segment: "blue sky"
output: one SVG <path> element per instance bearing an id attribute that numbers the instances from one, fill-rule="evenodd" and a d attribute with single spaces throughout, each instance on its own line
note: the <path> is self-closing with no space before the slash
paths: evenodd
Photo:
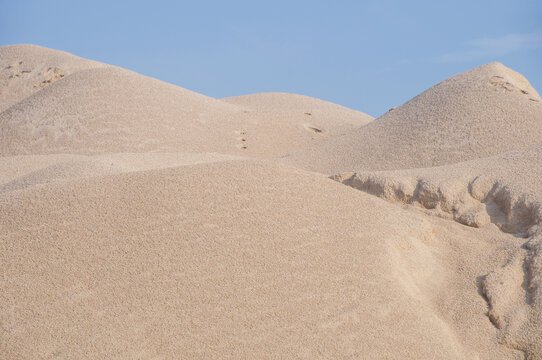
<path id="1" fill-rule="evenodd" d="M 455 74 L 491 61 L 499 61 L 525 75 L 538 91 L 542 93 L 542 0 L 379 1 L 235 1 L 75 1 L 21 1 L 4 1 L 0 15 L 0 45 L 30 43 L 67 51 L 80 56 L 120 66 L 214 97 L 221 97 L 271 91 L 294 92 L 324 99 L 378 116 L 394 106 L 398 106 L 427 88 Z"/>

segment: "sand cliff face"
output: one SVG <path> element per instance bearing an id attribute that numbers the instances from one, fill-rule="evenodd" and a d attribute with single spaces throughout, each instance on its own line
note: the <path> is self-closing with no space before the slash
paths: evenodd
<path id="1" fill-rule="evenodd" d="M 64 358 L 169 358 L 542 359 L 542 105 L 539 95 L 521 75 L 495 62 L 449 78 L 376 120 L 360 112 L 301 95 L 273 93 L 214 99 L 122 69 L 47 49 L 29 45 L 0 47 L 0 359 Z"/>
<path id="2" fill-rule="evenodd" d="M 421 209 L 424 213 L 452 220 L 467 226 L 479 228 L 495 227 L 520 239 L 515 250 L 504 264 L 482 277 L 481 290 L 489 305 L 488 317 L 499 331 L 499 340 L 510 347 L 524 350 L 530 358 L 538 358 L 542 352 L 542 333 L 540 326 L 542 319 L 541 295 L 542 281 L 541 273 L 542 255 L 542 170 L 540 166 L 542 158 L 542 142 L 532 147 L 482 159 L 434 168 L 337 174 L 332 178 L 347 185 L 390 201 Z"/>

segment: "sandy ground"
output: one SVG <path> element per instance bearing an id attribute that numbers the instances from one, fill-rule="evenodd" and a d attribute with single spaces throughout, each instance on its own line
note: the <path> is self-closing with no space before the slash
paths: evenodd
<path id="1" fill-rule="evenodd" d="M 231 359 L 542 359 L 542 100 L 524 77 L 498 63 L 488 64 L 447 79 L 378 119 L 325 101 L 295 94 L 269 93 L 215 99 L 138 74 L 57 51 L 30 45 L 0 47 L 0 359 L 143 359 L 198 358 Z"/>

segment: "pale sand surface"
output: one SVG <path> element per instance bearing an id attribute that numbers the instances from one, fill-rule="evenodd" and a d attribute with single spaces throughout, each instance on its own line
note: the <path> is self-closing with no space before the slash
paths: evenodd
<path id="1" fill-rule="evenodd" d="M 269 121 L 269 125 L 276 126 L 278 121 L 283 125 L 289 126 L 301 124 L 306 129 L 313 132 L 316 138 L 324 138 L 327 132 L 333 135 L 338 135 L 354 128 L 358 128 L 371 122 L 373 118 L 366 114 L 346 108 L 342 106 L 318 99 L 296 94 L 282 93 L 261 93 L 249 95 L 226 98 L 222 99 L 223 101 L 240 106 L 263 117 L 272 118 L 276 119 Z"/>
<path id="2" fill-rule="evenodd" d="M 453 222 L 433 221 L 317 175 L 267 164 L 240 161 L 218 163 L 110 176 L 41 186 L 3 194 L 0 205 L 3 216 L 0 224 L 8 235 L 2 244 L 2 263 L 5 271 L 3 328 L 7 330 L 8 355 L 92 354 L 100 358 L 112 353 L 124 358 L 162 356 L 261 358 L 290 357 L 344 357 L 409 356 L 463 358 L 483 348 L 486 358 L 514 358 L 515 352 L 497 344 L 495 330 L 485 315 L 486 303 L 478 294 L 474 275 L 492 269 L 492 247 L 513 248 L 516 242 L 496 231 L 484 233 L 475 243 L 470 239 L 476 231 Z M 448 248 L 450 243 L 483 259 L 483 265 L 462 260 Z M 448 296 L 450 286 L 462 291 L 442 314 L 441 302 Z"/>
<path id="3" fill-rule="evenodd" d="M 490 320 L 499 330 L 498 336 L 501 342 L 511 347 L 523 350 L 532 358 L 540 358 L 542 350 L 542 142 L 532 147 L 478 160 L 432 168 L 387 171 L 343 173 L 333 177 L 342 183 L 393 202 L 426 209 L 428 214 L 456 221 L 465 225 L 482 229 L 497 228 L 520 239 L 515 248 L 499 266 L 480 279 L 482 292 L 488 300 Z"/>
<path id="4" fill-rule="evenodd" d="M 272 93 L 215 99 L 124 70 L 48 49 L 26 45 L 0 48 L 1 104 L 0 135 L 0 359 L 184 358 L 399 359 L 542 359 L 542 122 L 540 97 L 522 76 L 499 64 L 489 64 L 447 80 L 378 119 L 321 100 L 293 94 Z M 43 66 L 63 68 L 66 75 L 39 88 L 34 87 Z M 30 72 L 9 78 L 9 63 L 29 64 Z"/>
<path id="5" fill-rule="evenodd" d="M 436 166 L 485 157 L 532 145 L 542 140 L 542 99 L 524 77 L 499 63 L 490 63 L 446 80 L 417 96 L 405 104 L 390 111 L 366 126 L 329 140 L 308 149 L 294 153 L 286 159 L 287 163 L 310 170 L 329 174 L 357 169 L 386 170 Z"/>
<path id="6" fill-rule="evenodd" d="M 68 53 L 49 49 L 33 45 L 14 45 L 8 46 L 0 47 L 0 111 L 4 110 L 36 92 L 47 86 L 48 86 L 64 77 L 82 70 L 107 67 L 108 65 L 80 58 Z"/>
<path id="7" fill-rule="evenodd" d="M 63 153 L 94 154 L 113 152 L 216 152 L 244 156 L 260 157 L 280 156 L 309 146 L 329 137 L 369 122 L 372 118 L 365 114 L 336 105 L 320 104 L 314 118 L 305 114 L 307 107 L 305 102 L 291 101 L 287 111 L 272 112 L 258 111 L 232 103 L 215 99 L 116 67 L 104 65 L 99 66 L 60 52 L 55 58 L 48 49 L 23 46 L 20 51 L 12 47 L 0 48 L 0 78 L 9 83 L 2 91 L 6 98 L 11 99 L 12 88 L 23 88 L 16 104 L 6 100 L 6 110 L 0 113 L 0 156 L 10 155 Z M 52 66 L 50 62 L 59 57 L 60 66 L 70 69 L 65 76 L 36 91 L 32 87 L 43 67 Z M 12 77 L 12 64 L 22 62 L 28 72 L 19 77 Z M 319 103 L 315 98 L 308 102 Z"/>

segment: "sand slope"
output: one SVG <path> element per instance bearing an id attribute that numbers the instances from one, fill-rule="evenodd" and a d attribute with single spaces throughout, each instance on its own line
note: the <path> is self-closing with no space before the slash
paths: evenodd
<path id="1" fill-rule="evenodd" d="M 372 121 L 372 117 L 361 112 L 349 109 L 339 105 L 322 100 L 306 96 L 287 93 L 261 93 L 221 99 L 224 101 L 241 106 L 246 109 L 268 117 L 275 117 L 278 121 L 301 124 L 308 130 L 313 131 L 315 136 L 322 135 L 327 132 L 330 135 L 337 135 L 362 126 Z M 289 120 L 295 117 L 295 121 Z"/>
<path id="2" fill-rule="evenodd" d="M 0 47 L 0 113 L 4 110 L 45 87 L 46 87 L 66 76 L 86 69 L 106 67 L 107 65 L 93 61 L 80 58 L 65 52 L 49 49 L 33 45 L 12 45 Z"/>
<path id="3" fill-rule="evenodd" d="M 473 231 L 454 222 L 429 223 L 420 215 L 412 215 L 395 206 L 322 177 L 290 169 L 251 162 L 222 162 L 217 163 L 116 175 L 37 186 L 0 195 L 1 226 L 5 235 L 1 252 L 4 275 L 2 283 L 2 331 L 8 357 L 58 356 L 131 358 L 135 357 L 274 358 L 354 357 L 359 358 L 465 358 L 483 350 L 482 358 L 518 358 L 516 352 L 497 344 L 493 326 L 484 315 L 485 303 L 472 284 L 450 307 L 460 306 L 469 323 L 453 324 L 438 305 L 457 281 L 442 244 L 453 240 L 445 234 L 458 227 L 458 246 L 468 246 L 473 254 L 485 254 L 495 243 L 506 244 L 510 241 L 496 233 L 473 244 L 460 238 Z"/>
<path id="4" fill-rule="evenodd" d="M 521 239 L 516 248 L 501 265 L 483 276 L 482 290 L 489 303 L 489 318 L 499 330 L 500 340 L 511 347 L 525 351 L 529 359 L 539 359 L 542 355 L 542 142 L 530 148 L 479 160 L 433 168 L 388 171 L 345 173 L 333 177 L 345 184 L 383 198 L 389 201 L 415 205 L 431 211 L 428 213 L 453 220 L 468 226 L 481 228 L 496 227 Z"/>
<path id="5" fill-rule="evenodd" d="M 0 114 L 0 153 L 4 155 L 62 153 L 90 154 L 110 152 L 187 151 L 215 151 L 227 153 L 235 150 L 235 131 L 241 129 L 244 119 L 235 116 L 238 112 L 234 107 L 214 99 L 115 67 L 108 67 L 77 72 L 60 80 L 27 98 Z"/>
<path id="6" fill-rule="evenodd" d="M 399 107 L 394 109 L 367 125 L 344 136 L 336 136 L 313 148 L 296 153 L 287 159 L 288 163 L 311 170 L 330 174 L 357 169 L 378 170 L 430 167 L 485 157 L 532 145 L 542 140 L 542 102 L 540 97 L 523 76 L 499 63 L 490 63 L 443 81 Z"/>
<path id="7" fill-rule="evenodd" d="M 212 153 L 116 153 L 112 154 L 90 156 L 66 154 L 0 157 L 0 167 L 2 171 L 0 175 L 0 193 L 13 191 L 48 183 L 68 181 L 80 178 L 85 178 L 147 170 L 151 170 L 229 160 L 242 159 L 241 157 Z"/>
<path id="8" fill-rule="evenodd" d="M 286 112 L 260 112 L 215 99 L 119 68 L 80 59 L 68 54 L 36 47 L 2 47 L 0 53 L 1 65 L 17 63 L 3 72 L 7 83 L 2 90 L 6 98 L 4 106 L 12 105 L 0 114 L 0 155 L 64 153 L 91 154 L 111 152 L 213 152 L 256 157 L 272 157 L 308 147 L 319 141 L 365 123 L 371 118 L 367 115 L 335 105 L 320 106 L 315 121 L 306 119 L 311 117 L 289 107 Z M 61 76 L 43 86 L 39 85 L 45 68 L 62 68 Z M 25 71 L 21 78 L 9 79 L 10 75 L 21 60 Z M 319 102 L 306 97 L 307 102 Z"/>

